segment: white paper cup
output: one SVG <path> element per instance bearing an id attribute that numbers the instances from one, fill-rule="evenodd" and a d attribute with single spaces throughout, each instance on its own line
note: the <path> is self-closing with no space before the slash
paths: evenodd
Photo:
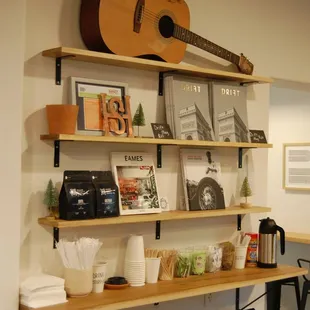
<path id="1" fill-rule="evenodd" d="M 108 262 L 97 262 L 93 267 L 93 283 L 92 292 L 95 293 L 102 293 L 104 289 L 104 282 L 106 277 L 107 263 Z"/>
<path id="2" fill-rule="evenodd" d="M 244 269 L 245 267 L 246 258 L 247 252 L 247 246 L 237 246 L 235 250 L 235 268 L 238 269 Z"/>
<path id="3" fill-rule="evenodd" d="M 125 260 L 133 262 L 143 262 L 145 258 L 144 255 L 144 245 L 143 236 L 139 235 L 132 235 L 129 239 L 127 245 Z"/>
<path id="4" fill-rule="evenodd" d="M 160 264 L 161 258 L 146 258 L 146 283 L 157 283 L 158 279 Z"/>

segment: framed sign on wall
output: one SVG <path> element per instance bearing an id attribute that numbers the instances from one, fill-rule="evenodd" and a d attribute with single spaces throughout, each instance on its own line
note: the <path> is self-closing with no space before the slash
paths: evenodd
<path id="1" fill-rule="evenodd" d="M 283 146 L 283 188 L 287 190 L 310 190 L 310 143 L 285 143 Z"/>
<path id="2" fill-rule="evenodd" d="M 114 97 L 119 97 L 123 99 L 128 92 L 128 84 L 116 82 L 95 80 L 75 77 L 70 77 L 71 90 L 70 95 L 70 103 L 79 106 L 79 111 L 77 123 L 77 134 L 92 135 L 103 135 L 103 111 L 100 102 L 100 94 L 106 94 L 106 104 L 108 104 L 108 100 Z"/>

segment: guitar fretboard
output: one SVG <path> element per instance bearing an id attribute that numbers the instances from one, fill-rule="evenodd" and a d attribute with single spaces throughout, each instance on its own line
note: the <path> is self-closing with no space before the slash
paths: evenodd
<path id="1" fill-rule="evenodd" d="M 187 29 L 176 24 L 175 24 L 173 36 L 174 37 L 184 42 L 192 45 L 202 49 L 217 56 L 229 61 L 237 65 L 239 64 L 240 57 L 237 55 L 200 36 L 194 33 Z"/>

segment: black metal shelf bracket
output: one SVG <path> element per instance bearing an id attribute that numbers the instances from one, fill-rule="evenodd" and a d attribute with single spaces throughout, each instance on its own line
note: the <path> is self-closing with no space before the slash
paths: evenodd
<path id="1" fill-rule="evenodd" d="M 164 72 L 159 72 L 159 82 L 158 86 L 159 84 L 158 88 L 159 86 L 158 90 L 158 94 L 159 96 L 163 96 L 164 92 Z"/>
<path id="2" fill-rule="evenodd" d="M 59 241 L 59 228 L 55 227 L 53 229 L 53 249 L 56 249 L 56 245 Z"/>
<path id="3" fill-rule="evenodd" d="M 238 148 L 238 168 L 241 169 L 242 167 L 242 162 L 243 152 L 243 148 Z"/>
<path id="4" fill-rule="evenodd" d="M 54 143 L 54 167 L 57 168 L 59 167 L 60 157 L 60 142 L 59 140 L 55 140 Z"/>
<path id="5" fill-rule="evenodd" d="M 162 146 L 163 145 L 159 144 L 157 146 L 157 168 L 162 168 Z"/>
<path id="6" fill-rule="evenodd" d="M 237 230 L 240 231 L 241 229 L 241 221 L 242 219 L 241 214 L 238 214 L 237 217 Z"/>
<path id="7" fill-rule="evenodd" d="M 156 221 L 156 227 L 155 236 L 156 240 L 160 240 L 161 228 L 161 221 Z"/>
<path id="8" fill-rule="evenodd" d="M 237 288 L 236 291 L 236 295 L 235 304 L 236 310 L 240 310 L 240 288 Z M 241 214 L 238 214 L 237 217 L 237 230 L 240 231 L 241 231 L 241 223 L 242 225 L 241 220 L 242 222 Z M 240 151 L 239 152 L 240 154 Z M 242 156 L 241 157 L 242 159 Z M 240 166 L 239 167 L 240 169 Z"/>
<path id="9" fill-rule="evenodd" d="M 240 288 L 238 288 L 236 289 L 236 293 L 235 308 L 236 310 L 240 310 Z"/>
<path id="10" fill-rule="evenodd" d="M 56 85 L 61 85 L 61 71 L 62 59 L 63 58 L 59 57 L 57 58 L 56 59 L 56 64 L 55 62 L 56 68 L 55 68 L 56 70 L 55 81 Z"/>
<path id="11" fill-rule="evenodd" d="M 62 69 L 62 59 L 65 58 L 72 57 L 76 57 L 73 55 L 64 55 L 66 56 L 57 57 L 55 63 L 55 84 L 57 85 L 61 85 Z"/>

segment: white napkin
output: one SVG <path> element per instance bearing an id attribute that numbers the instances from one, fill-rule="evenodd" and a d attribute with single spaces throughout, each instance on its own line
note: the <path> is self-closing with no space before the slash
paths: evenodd
<path id="1" fill-rule="evenodd" d="M 66 303 L 67 301 L 66 299 L 62 300 L 53 300 L 55 301 L 47 300 L 39 300 L 29 301 L 25 301 L 22 299 L 21 298 L 20 303 L 23 305 L 30 308 L 39 308 L 46 307 L 54 305 Z"/>
<path id="2" fill-rule="evenodd" d="M 43 291 L 37 291 L 29 295 L 20 295 L 20 296 L 23 300 L 28 301 L 44 299 L 50 300 L 53 299 L 62 299 L 66 298 L 66 293 L 64 289 L 63 288 L 61 289 L 54 289 Z"/>
<path id="3" fill-rule="evenodd" d="M 20 294 L 26 296 L 28 296 L 35 292 L 43 291 L 51 289 L 64 289 L 64 279 L 48 275 L 42 274 L 43 275 L 33 276 L 28 278 L 20 284 Z"/>
<path id="4" fill-rule="evenodd" d="M 67 302 L 66 297 L 66 293 L 64 289 L 63 288 L 61 289 L 49 289 L 45 291 L 38 291 L 31 294 L 27 296 L 23 295 L 20 295 L 20 302 L 21 304 L 31 308 L 38 308 L 55 305 Z"/>

